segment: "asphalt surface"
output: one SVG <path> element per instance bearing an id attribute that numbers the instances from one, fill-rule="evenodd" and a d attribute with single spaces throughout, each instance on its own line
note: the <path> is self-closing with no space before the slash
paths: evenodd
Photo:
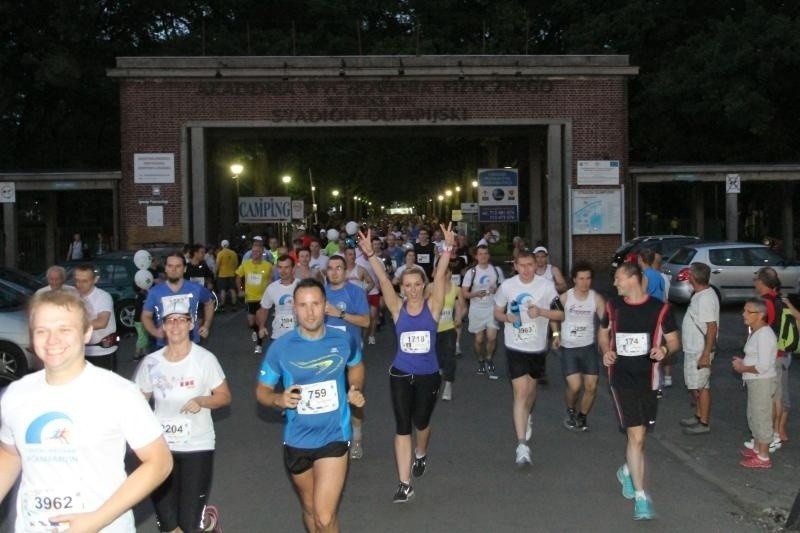
<path id="1" fill-rule="evenodd" d="M 745 413 L 746 395 L 737 376 L 730 371 L 730 356 L 740 353 L 745 333 L 737 306 L 723 311 L 719 354 L 713 366 L 712 433 L 702 436 L 684 436 L 677 421 L 693 413 L 683 383 L 680 358 L 674 368 L 675 384 L 660 402 L 658 423 L 647 444 L 647 483 L 658 517 L 642 524 L 632 521 L 633 503 L 623 498 L 614 472 L 624 461 L 625 438 L 616 428 L 605 379 L 602 375 L 596 405 L 589 418 L 591 432 L 573 433 L 564 428 L 563 380 L 555 353 L 548 358 L 549 385 L 541 386 L 535 410 L 531 468 L 521 472 L 514 467 L 515 439 L 511 422 L 511 387 L 506 377 L 493 382 L 475 374 L 470 335 L 464 333 L 453 402 L 439 402 L 433 416 L 433 430 L 427 473 L 413 482 L 417 497 L 405 506 L 391 503 L 397 483 L 393 454 L 393 423 L 386 375 L 395 345 L 388 327 L 379 332 L 377 346 L 365 346 L 366 388 L 365 457 L 352 462 L 340 509 L 342 531 L 432 532 L 541 531 L 679 531 L 779 531 L 799 487 L 800 449 L 795 443 L 798 420 L 790 420 L 790 442 L 773 455 L 774 468 L 766 471 L 749 471 L 739 466 L 739 448 L 748 435 Z M 278 412 L 257 406 L 253 393 L 261 357 L 253 355 L 243 310 L 218 314 L 207 347 L 217 355 L 229 379 L 233 395 L 233 405 L 216 413 L 217 449 L 214 480 L 210 501 L 218 507 L 225 532 L 303 531 L 299 505 L 282 463 L 282 419 Z M 149 501 L 136 507 L 138 531 L 157 531 Z M 125 338 L 120 346 L 121 373 L 130 376 L 134 370 L 132 338 Z M 505 357 L 501 346 L 496 359 L 499 374 L 505 375 Z M 11 517 L 0 513 L 0 531 L 10 531 Z M 800 398 L 800 386 L 791 378 L 793 398 Z M 676 308 L 679 322 L 683 310 Z"/>

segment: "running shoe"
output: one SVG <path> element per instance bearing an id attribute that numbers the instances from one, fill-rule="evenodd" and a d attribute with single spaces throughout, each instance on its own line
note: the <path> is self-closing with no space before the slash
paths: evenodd
<path id="1" fill-rule="evenodd" d="M 445 380 L 441 398 L 444 401 L 451 401 L 452 399 L 452 382 L 446 381 Z"/>
<path id="2" fill-rule="evenodd" d="M 422 456 L 424 457 L 419 457 L 414 460 L 412 467 L 412 473 L 414 477 L 422 477 L 426 470 L 427 460 L 427 456 Z"/>
<path id="3" fill-rule="evenodd" d="M 565 427 L 569 430 L 575 430 L 577 427 L 576 413 L 575 409 L 569 408 L 567 410 L 567 417 L 563 422 Z"/>
<path id="4" fill-rule="evenodd" d="M 493 362 L 489 361 L 486 365 L 486 372 L 490 380 L 496 380 L 498 379 L 498 375 L 497 375 L 495 366 Z"/>
<path id="5" fill-rule="evenodd" d="M 350 458 L 353 460 L 358 460 L 362 458 L 364 453 L 363 446 L 361 441 L 352 441 L 350 448 Z"/>
<path id="6" fill-rule="evenodd" d="M 622 494 L 624 498 L 629 499 L 633 499 L 635 495 L 635 490 L 632 479 L 630 473 L 624 473 L 624 467 L 621 467 L 617 470 L 616 475 L 618 480 L 621 484 L 622 488 Z"/>
<path id="7" fill-rule="evenodd" d="M 256 354 L 257 355 L 262 353 L 262 347 L 259 345 L 261 344 L 256 344 L 254 348 L 254 354 Z"/>
<path id="8" fill-rule="evenodd" d="M 206 505 L 204 509 L 202 521 L 203 527 L 202 531 L 214 533 L 222 533 L 222 530 L 219 519 L 219 513 L 217 508 L 212 505 Z"/>
<path id="9" fill-rule="evenodd" d="M 699 435 L 706 434 L 710 433 L 710 425 L 706 424 L 699 423 L 696 425 L 688 427 L 684 427 L 682 431 L 685 435 Z"/>
<path id="10" fill-rule="evenodd" d="M 403 483 L 401 482 L 398 487 L 397 491 L 393 498 L 393 503 L 397 503 L 399 504 L 406 503 L 411 500 L 414 496 L 414 491 L 410 484 Z"/>
<path id="11" fill-rule="evenodd" d="M 745 458 L 749 458 L 757 456 L 757 452 L 755 450 L 748 448 L 743 448 L 741 449 L 740 450 L 740 454 Z"/>
<path id="12" fill-rule="evenodd" d="M 656 396 L 658 400 L 659 400 L 663 399 L 664 395 L 663 394 L 663 390 L 659 388 L 657 391 L 657 395 Z"/>
<path id="13" fill-rule="evenodd" d="M 253 343 L 257 343 L 259 339 L 258 338 L 258 334 L 254 331 L 252 331 L 251 334 L 251 340 Z"/>
<path id="14" fill-rule="evenodd" d="M 518 469 L 522 469 L 531 466 L 531 462 L 530 449 L 526 444 L 520 443 L 516 449 L 516 457 L 515 464 Z"/>
<path id="15" fill-rule="evenodd" d="M 578 413 L 576 417 L 576 430 L 580 432 L 585 432 L 589 431 L 589 427 L 587 421 L 587 416 L 580 413 Z"/>
<path id="16" fill-rule="evenodd" d="M 772 463 L 771 458 L 763 459 L 756 454 L 752 456 L 744 459 L 740 463 L 740 465 L 746 468 L 757 469 L 768 469 L 772 467 Z"/>
<path id="17" fill-rule="evenodd" d="M 460 343 L 458 342 L 456 342 L 455 347 L 455 356 L 457 357 L 461 356 L 462 352 L 461 353 Z"/>
<path id="18" fill-rule="evenodd" d="M 528 416 L 526 428 L 525 439 L 526 441 L 530 441 L 530 440 L 532 436 L 532 416 L 530 413 Z"/>
<path id="19" fill-rule="evenodd" d="M 672 376 L 664 376 L 664 387 L 666 388 L 670 388 L 674 385 L 673 384 Z"/>
<path id="20" fill-rule="evenodd" d="M 376 343 L 376 341 L 375 336 L 370 335 L 368 338 L 368 345 L 375 345 Z"/>
<path id="21" fill-rule="evenodd" d="M 683 427 L 692 427 L 697 425 L 700 423 L 699 419 L 695 416 L 690 416 L 692 417 L 685 418 L 680 420 L 679 424 Z"/>
<path id="22" fill-rule="evenodd" d="M 477 371 L 477 375 L 485 375 L 486 373 L 486 362 L 484 361 L 480 361 L 478 367 Z"/>
<path id="23" fill-rule="evenodd" d="M 633 519 L 638 521 L 641 520 L 652 520 L 655 516 L 650 499 L 646 497 L 639 497 L 635 499 L 634 514 Z"/>
<path id="24" fill-rule="evenodd" d="M 769 443 L 769 453 L 773 453 L 782 447 L 782 443 L 779 437 L 773 436 L 773 440 Z M 748 449 L 755 450 L 755 444 L 754 439 L 751 438 L 750 440 L 744 442 L 744 446 Z"/>

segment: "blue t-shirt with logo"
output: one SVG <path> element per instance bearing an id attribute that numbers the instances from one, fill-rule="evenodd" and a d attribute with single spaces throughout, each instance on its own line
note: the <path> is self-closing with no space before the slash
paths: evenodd
<path id="1" fill-rule="evenodd" d="M 297 384 L 301 387 L 301 400 L 296 409 L 286 409 L 286 424 L 284 432 L 284 444 L 297 448 L 316 449 L 336 441 L 347 441 L 351 439 L 350 409 L 347 399 L 346 368 L 361 363 L 360 343 L 354 343 L 351 336 L 346 332 L 326 326 L 324 335 L 316 340 L 303 337 L 297 328 L 272 342 L 263 361 L 258 382 L 273 388 L 280 382 L 286 390 Z"/>
<path id="2" fill-rule="evenodd" d="M 369 306 L 364 289 L 361 288 L 352 283 L 346 282 L 342 288 L 338 289 L 333 289 L 328 285 L 325 287 L 326 299 L 340 310 L 353 315 L 364 315 L 369 313 Z M 361 328 L 338 317 L 326 316 L 326 325 L 340 330 L 347 331 L 351 336 L 356 345 L 360 346 L 361 338 Z"/>

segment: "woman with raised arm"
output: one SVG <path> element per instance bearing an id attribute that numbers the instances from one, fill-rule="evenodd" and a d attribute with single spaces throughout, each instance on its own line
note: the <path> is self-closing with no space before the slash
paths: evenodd
<path id="1" fill-rule="evenodd" d="M 405 269 L 401 276 L 400 285 L 405 298 L 401 299 L 394 291 L 392 283 L 380 264 L 380 259 L 372 248 L 371 233 L 359 233 L 359 245 L 364 255 L 372 264 L 380 283 L 385 303 L 393 318 L 397 340 L 397 350 L 389 371 L 391 396 L 396 425 L 394 444 L 399 486 L 393 498 L 394 503 L 407 503 L 414 495 L 410 477 L 422 477 L 426 468 L 428 447 L 431 433 L 430 420 L 436 401 L 441 380 L 436 349 L 437 327 L 444 303 L 446 290 L 451 281 L 447 271 L 456 236 L 448 223 L 448 227 L 441 225 L 445 244 L 434 274 L 433 287 L 429 296 L 425 298 L 425 289 L 428 281 L 423 270 L 415 265 Z M 412 462 L 412 425 L 416 432 L 416 443 Z"/>

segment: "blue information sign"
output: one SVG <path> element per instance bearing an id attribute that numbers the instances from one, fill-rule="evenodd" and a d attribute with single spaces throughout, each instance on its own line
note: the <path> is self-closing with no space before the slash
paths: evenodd
<path id="1" fill-rule="evenodd" d="M 519 222 L 518 198 L 518 169 L 478 169 L 478 178 L 479 222 L 485 223 L 494 222 Z"/>

